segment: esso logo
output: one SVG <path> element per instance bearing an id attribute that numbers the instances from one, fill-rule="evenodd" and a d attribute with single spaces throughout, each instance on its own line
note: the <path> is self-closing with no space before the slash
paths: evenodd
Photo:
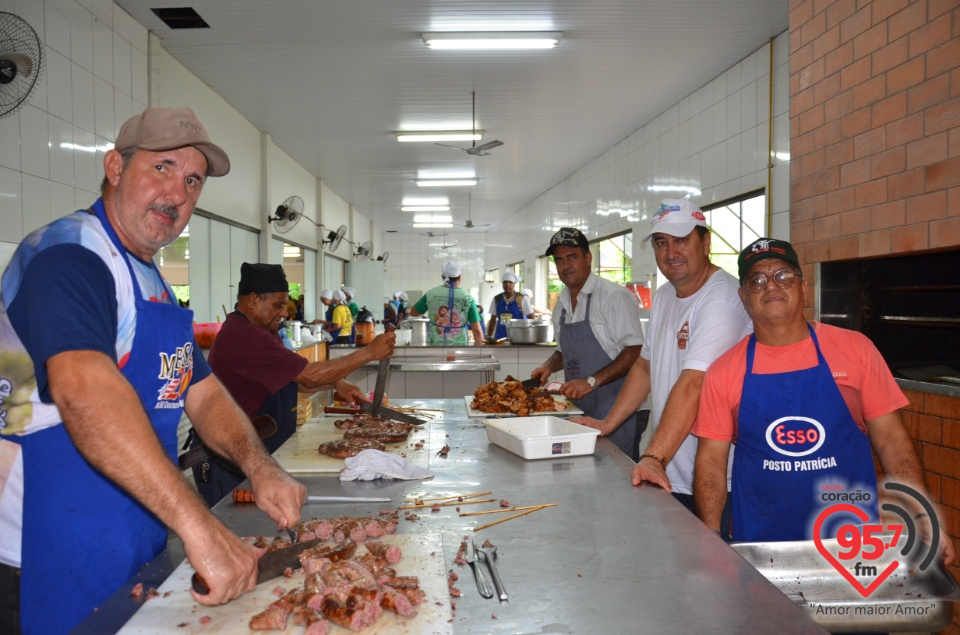
<path id="1" fill-rule="evenodd" d="M 825 440 L 825 434 L 823 426 L 817 421 L 808 417 L 787 416 L 779 419 L 771 423 L 766 430 L 766 440 L 769 446 L 778 453 L 794 457 L 806 456 L 815 452 L 822 446 Z"/>

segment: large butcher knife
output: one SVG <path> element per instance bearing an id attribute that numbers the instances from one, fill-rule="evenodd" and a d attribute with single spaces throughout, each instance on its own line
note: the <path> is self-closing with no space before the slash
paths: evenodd
<path id="1" fill-rule="evenodd" d="M 301 568 L 299 557 L 302 552 L 324 542 L 323 537 L 297 543 L 290 547 L 279 549 L 265 553 L 258 561 L 257 584 L 279 577 L 288 569 L 295 570 Z M 192 587 L 199 595 L 205 595 L 209 593 L 209 587 L 201 576 L 195 572 L 191 579 Z"/>
<path id="2" fill-rule="evenodd" d="M 360 405 L 361 410 L 370 414 L 400 421 L 416 425 L 423 425 L 426 421 L 399 411 L 392 409 L 382 405 L 388 376 L 390 359 L 388 358 L 379 361 L 376 383 L 372 402 L 361 402 Z"/>

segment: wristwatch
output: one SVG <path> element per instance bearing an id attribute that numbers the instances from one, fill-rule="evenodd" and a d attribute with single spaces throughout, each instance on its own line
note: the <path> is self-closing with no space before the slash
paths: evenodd
<path id="1" fill-rule="evenodd" d="M 593 376 L 591 376 L 586 379 L 586 381 L 591 388 L 592 388 L 596 387 L 597 383 L 597 379 Z"/>

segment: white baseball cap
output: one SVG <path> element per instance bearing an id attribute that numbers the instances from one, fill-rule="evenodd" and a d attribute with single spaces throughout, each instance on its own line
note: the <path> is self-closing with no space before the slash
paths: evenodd
<path id="1" fill-rule="evenodd" d="M 405 302 L 408 301 L 409 297 L 405 292 L 400 292 L 400 296 L 399 298 L 400 300 Z"/>
<path id="2" fill-rule="evenodd" d="M 342 290 L 338 290 L 334 292 L 333 293 L 334 300 L 335 299 L 339 301 L 342 302 L 346 301 L 346 295 Z"/>
<path id="3" fill-rule="evenodd" d="M 707 227 L 703 212 L 687 198 L 682 199 L 666 199 L 662 201 L 660 206 L 653 216 L 649 232 L 643 237 L 643 242 L 648 242 L 655 233 L 663 233 L 676 237 L 684 237 L 688 235 L 698 226 Z"/>
<path id="4" fill-rule="evenodd" d="M 320 294 L 320 298 L 325 299 L 333 299 L 333 293 L 332 291 L 328 289 L 323 289 Z"/>
<path id="5" fill-rule="evenodd" d="M 518 283 L 518 278 L 513 272 L 509 272 L 509 271 L 504 273 L 501 279 L 501 282 L 509 282 Z"/>
<path id="6" fill-rule="evenodd" d="M 460 277 L 461 273 L 461 269 L 459 263 L 455 261 L 448 261 L 443 264 L 442 275 L 446 278 L 455 278 Z"/>
<path id="7" fill-rule="evenodd" d="M 352 298 L 356 296 L 356 289 L 352 287 L 346 286 L 345 285 L 342 289 L 346 294 Z"/>
<path id="8" fill-rule="evenodd" d="M 532 298 L 534 294 L 532 290 L 530 289 L 525 289 L 522 291 L 522 295 Z"/>
<path id="9" fill-rule="evenodd" d="M 390 303 L 392 300 L 393 299 L 389 296 L 384 296 L 383 301 L 386 305 L 386 303 Z"/>

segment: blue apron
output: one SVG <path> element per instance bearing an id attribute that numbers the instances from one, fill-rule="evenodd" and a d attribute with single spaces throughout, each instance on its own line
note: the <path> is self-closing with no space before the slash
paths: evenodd
<path id="1" fill-rule="evenodd" d="M 24 480 L 22 572 L 21 577 L 21 617 L 24 633 L 49 635 L 70 630 L 165 548 L 168 529 L 150 511 L 89 465 L 73 444 L 63 424 L 21 437 L 23 454 Z M 121 373 L 134 387 L 160 441 L 174 463 L 177 455 L 177 428 L 181 418 L 184 398 L 192 376 L 194 345 L 191 311 L 175 305 L 144 300 L 133 268 L 125 257 L 136 295 L 136 327 L 133 348 Z M 124 255 L 126 251 L 100 208 L 97 215 L 117 249 Z M 162 365 L 169 371 L 162 377 L 161 355 L 169 357 L 181 352 L 186 363 Z"/>
<path id="2" fill-rule="evenodd" d="M 569 324 L 565 324 L 566 308 L 562 309 L 560 320 L 559 342 L 563 357 L 564 369 L 564 380 L 585 379 L 605 368 L 613 361 L 604 350 L 594 334 L 590 324 L 590 315 L 592 295 L 587 295 L 585 300 L 586 304 L 585 316 L 582 321 Z M 625 376 L 596 388 L 589 394 L 580 400 L 572 400 L 587 416 L 602 419 L 608 414 L 626 380 Z M 638 458 L 637 415 L 631 415 L 611 434 L 606 437 L 635 462 Z"/>
<path id="3" fill-rule="evenodd" d="M 808 326 L 817 353 L 818 365 L 808 369 L 776 374 L 756 374 L 752 373 L 757 339 L 752 334 L 747 347 L 746 369 L 738 418 L 738 429 L 732 475 L 733 525 L 734 541 L 741 542 L 809 540 L 815 516 L 832 502 L 823 501 L 821 485 L 836 483 L 870 493 L 872 501 L 859 504 L 873 519 L 877 518 L 876 475 L 868 437 L 858 428 L 823 356 L 814 329 Z"/>
<path id="4" fill-rule="evenodd" d="M 514 294 L 513 300 L 509 301 L 505 301 L 505 294 L 501 293 L 496 296 L 496 302 L 495 306 L 496 310 L 497 322 L 494 338 L 499 340 L 507 337 L 507 332 L 505 324 L 500 320 L 501 316 L 508 314 L 514 319 L 523 319 L 526 317 L 523 313 L 518 301 L 518 294 Z"/>

